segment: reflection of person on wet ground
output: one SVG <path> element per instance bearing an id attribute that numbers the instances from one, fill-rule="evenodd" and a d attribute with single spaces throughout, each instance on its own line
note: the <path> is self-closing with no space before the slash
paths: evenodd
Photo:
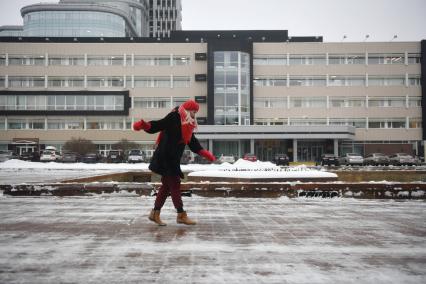
<path id="1" fill-rule="evenodd" d="M 194 135 L 193 132 L 197 125 L 195 116 L 200 106 L 193 100 L 189 100 L 175 108 L 166 116 L 162 119 L 154 121 L 145 121 L 142 119 L 133 124 L 134 130 L 138 131 L 142 129 L 148 133 L 155 133 L 160 132 L 156 142 L 157 146 L 150 163 L 149 168 L 152 171 L 162 176 L 161 181 L 162 185 L 158 191 L 154 206 L 149 215 L 149 219 L 161 226 L 167 225 L 160 219 L 160 212 L 169 194 L 171 195 L 174 206 L 177 211 L 177 223 L 195 226 L 196 222 L 188 218 L 186 211 L 184 211 L 180 188 L 181 178 L 184 177 L 180 167 L 180 161 L 187 144 L 191 151 L 200 155 L 210 161 L 216 160 L 212 153 L 202 148 L 198 140 Z"/>

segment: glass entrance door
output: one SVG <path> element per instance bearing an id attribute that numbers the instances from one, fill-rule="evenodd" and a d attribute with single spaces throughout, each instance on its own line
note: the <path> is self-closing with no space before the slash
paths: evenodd
<path id="1" fill-rule="evenodd" d="M 320 160 L 321 156 L 324 152 L 324 145 L 320 144 L 318 143 L 320 142 L 308 142 L 304 141 L 299 143 L 297 151 L 298 155 L 298 160 L 303 162 L 304 161 L 309 161 L 316 162 Z"/>
<path id="2" fill-rule="evenodd" d="M 36 147 L 35 146 L 27 145 L 21 145 L 16 147 L 17 149 L 17 154 L 21 155 L 26 152 L 34 152 Z"/>

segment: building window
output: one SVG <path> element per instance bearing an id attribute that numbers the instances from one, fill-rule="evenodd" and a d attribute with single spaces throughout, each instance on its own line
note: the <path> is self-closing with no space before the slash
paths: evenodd
<path id="1" fill-rule="evenodd" d="M 179 76 L 175 76 L 174 78 L 173 76 L 173 87 L 176 88 L 189 88 L 190 86 L 190 77 Z"/>
<path id="2" fill-rule="evenodd" d="M 135 76 L 134 79 L 134 84 L 135 88 L 170 88 L 171 86 L 171 81 L 170 77 L 162 76 L 164 77 L 149 77 Z"/>
<path id="3" fill-rule="evenodd" d="M 329 102 L 330 100 L 330 107 L 344 108 L 359 107 L 365 107 L 366 98 L 364 97 L 330 97 Z"/>
<path id="4" fill-rule="evenodd" d="M 24 119 L 17 119 L 9 118 L 8 121 L 8 129 L 14 130 L 25 129 L 26 129 L 26 120 Z"/>
<path id="5" fill-rule="evenodd" d="M 327 97 L 291 97 L 290 100 L 290 108 L 326 108 L 327 103 L 326 98 Z"/>
<path id="6" fill-rule="evenodd" d="M 363 54 L 329 54 L 328 61 L 329 65 L 344 64 L 365 64 L 365 55 Z"/>
<path id="7" fill-rule="evenodd" d="M 406 106 L 406 97 L 370 97 L 368 100 L 368 106 L 371 107 L 397 107 L 401 108 Z"/>
<path id="8" fill-rule="evenodd" d="M 366 128 L 366 119 L 364 118 L 330 118 L 329 121 L 329 125 L 340 125 L 353 126 L 357 128 Z"/>
<path id="9" fill-rule="evenodd" d="M 383 76 L 369 75 L 368 80 L 368 85 L 371 86 L 404 86 L 405 84 L 405 75 L 404 77 L 400 76 L 396 77 L 389 77 Z"/>
<path id="10" fill-rule="evenodd" d="M 270 108 L 283 109 L 287 108 L 287 97 L 272 97 L 270 98 L 256 98 L 254 101 L 254 107 L 257 108 Z"/>
<path id="11" fill-rule="evenodd" d="M 39 87 L 40 88 L 44 88 L 45 84 L 45 77 L 27 77 L 13 76 L 9 76 L 9 88 L 35 88 Z"/>
<path id="12" fill-rule="evenodd" d="M 290 55 L 289 61 L 290 65 L 325 65 L 326 63 L 326 59 L 325 55 L 320 54 L 316 54 L 314 55 Z"/>
<path id="13" fill-rule="evenodd" d="M 292 86 L 326 86 L 326 77 L 324 76 L 291 76 L 290 78 L 289 85 Z"/>
<path id="14" fill-rule="evenodd" d="M 350 76 L 334 75 L 330 75 L 329 78 L 328 82 L 328 86 L 365 86 L 365 76 Z"/>
<path id="15" fill-rule="evenodd" d="M 48 77 L 48 87 L 51 88 L 83 88 L 84 86 L 84 77 Z"/>
<path id="16" fill-rule="evenodd" d="M 417 53 L 408 53 L 407 63 L 410 64 L 420 64 L 421 62 L 421 55 Z"/>
<path id="17" fill-rule="evenodd" d="M 87 77 L 87 84 L 88 88 L 123 88 L 124 86 L 124 82 L 123 77 Z"/>
<path id="18" fill-rule="evenodd" d="M 408 75 L 408 85 L 411 86 L 421 86 L 421 82 L 420 75 Z"/>
<path id="19" fill-rule="evenodd" d="M 276 76 L 270 77 L 262 76 L 258 76 L 253 79 L 253 85 L 259 87 L 270 87 L 287 86 L 287 77 L 285 76 Z"/>
<path id="20" fill-rule="evenodd" d="M 408 100 L 408 107 L 419 107 L 423 106 L 421 104 L 422 98 L 420 97 L 409 97 Z"/>
<path id="21" fill-rule="evenodd" d="M 32 119 L 34 120 L 29 119 L 28 122 L 28 128 L 30 129 L 37 130 L 41 130 L 45 129 L 45 123 L 44 119 Z"/>
<path id="22" fill-rule="evenodd" d="M 120 55 L 110 55 L 108 56 L 88 56 L 87 59 L 87 65 L 90 66 L 123 66 L 124 64 L 124 56 Z"/>
<path id="23" fill-rule="evenodd" d="M 368 127 L 371 128 L 380 128 L 384 129 L 393 128 L 405 128 L 406 126 L 406 119 L 404 118 L 369 118 Z"/>
<path id="24" fill-rule="evenodd" d="M 422 119 L 420 118 L 411 118 L 410 116 L 409 121 L 409 128 L 422 128 Z"/>
<path id="25" fill-rule="evenodd" d="M 156 97 L 158 98 L 150 97 L 134 97 L 134 108 L 151 109 L 164 109 L 162 108 L 170 109 L 171 107 L 171 101 L 169 97 Z"/>
<path id="26" fill-rule="evenodd" d="M 290 118 L 290 125 L 297 126 L 311 126 L 326 125 L 327 123 L 327 122 L 326 118 Z"/>
<path id="27" fill-rule="evenodd" d="M 91 119 L 87 119 L 87 129 L 90 130 L 120 130 L 124 129 L 123 120 L 122 118 L 114 119 L 94 118 L 89 118 Z"/>
<path id="28" fill-rule="evenodd" d="M 173 56 L 173 65 L 178 66 L 190 65 L 191 62 L 190 57 L 191 56 Z"/>
<path id="29" fill-rule="evenodd" d="M 0 76 L 0 88 L 5 88 L 5 77 L 4 76 Z"/>
<path id="30" fill-rule="evenodd" d="M 287 65 L 287 55 L 283 54 L 285 55 L 255 55 L 253 59 L 253 65 Z"/>
<path id="31" fill-rule="evenodd" d="M 50 117 L 47 121 L 47 128 L 53 130 L 83 130 L 84 128 L 84 123 L 83 119 L 79 118 L 56 119 L 50 119 Z"/>
<path id="32" fill-rule="evenodd" d="M 0 54 L 0 65 L 6 65 L 6 55 L 2 54 Z"/>
<path id="33" fill-rule="evenodd" d="M 45 65 L 45 56 L 43 55 L 9 55 L 9 65 L 30 65 L 41 66 Z"/>
<path id="34" fill-rule="evenodd" d="M 48 61 L 49 61 L 49 65 L 56 66 L 84 66 L 85 60 L 84 61 L 84 56 L 80 56 L 76 55 L 77 56 L 59 55 L 50 55 Z"/>
<path id="35" fill-rule="evenodd" d="M 403 53 L 387 54 L 369 53 L 368 56 L 368 63 L 369 65 L 382 64 L 404 64 L 404 60 L 405 56 Z"/>
<path id="36" fill-rule="evenodd" d="M 147 56 L 135 55 L 134 58 L 134 65 L 137 66 L 170 66 L 171 64 L 170 56 L 165 55 L 163 56 Z"/>

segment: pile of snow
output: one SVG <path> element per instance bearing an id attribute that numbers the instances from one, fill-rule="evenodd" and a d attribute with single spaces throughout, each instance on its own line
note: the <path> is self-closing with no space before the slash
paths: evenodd
<path id="1" fill-rule="evenodd" d="M 293 167 L 282 168 L 270 162 L 259 162 L 261 161 L 252 162 L 240 159 L 232 165 L 226 163 L 222 164 L 220 168 L 201 171 L 195 171 L 187 175 L 193 177 L 206 177 L 229 178 L 252 179 L 266 179 L 275 178 L 286 179 L 309 178 L 337 178 L 336 174 L 307 167 L 304 165 Z"/>
<path id="2" fill-rule="evenodd" d="M 148 170 L 148 164 L 144 163 L 137 164 L 117 163 L 118 164 L 98 163 L 91 164 L 85 163 L 69 163 L 47 162 L 34 162 L 12 159 L 4 162 L 0 163 L 0 169 L 49 169 L 72 170 L 90 169 L 109 170 Z"/>

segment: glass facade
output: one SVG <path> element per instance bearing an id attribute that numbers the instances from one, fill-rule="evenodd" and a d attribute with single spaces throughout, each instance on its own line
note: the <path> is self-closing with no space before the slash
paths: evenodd
<path id="1" fill-rule="evenodd" d="M 217 125 L 250 125 L 250 57 L 248 53 L 233 51 L 218 51 L 214 53 L 214 123 Z"/>
<path id="2" fill-rule="evenodd" d="M 125 20 L 121 17 L 117 15 L 109 13 L 90 11 L 40 11 L 28 13 L 24 17 L 24 36 L 37 36 L 60 37 L 120 37 L 129 36 L 126 27 Z"/>

